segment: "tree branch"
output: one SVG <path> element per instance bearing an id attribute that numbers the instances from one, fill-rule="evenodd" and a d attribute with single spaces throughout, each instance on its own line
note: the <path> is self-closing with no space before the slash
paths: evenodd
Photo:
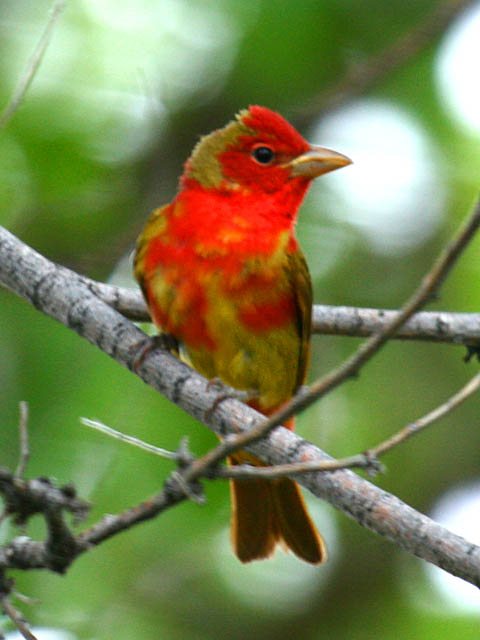
<path id="1" fill-rule="evenodd" d="M 465 313 L 437 311 L 421 311 L 416 313 L 393 335 L 391 339 L 422 341 L 468 346 L 480 346 L 480 313 Z M 313 309 L 313 333 L 328 335 L 340 335 L 352 337 L 369 337 L 381 331 L 385 326 L 391 322 L 397 311 L 382 309 L 362 308 L 342 306 L 315 305 Z"/>
<path id="2" fill-rule="evenodd" d="M 25 471 L 29 458 L 29 450 L 28 431 L 27 427 L 28 421 L 28 404 L 24 401 L 19 402 L 19 410 L 20 414 L 19 419 L 19 427 L 20 453 L 19 460 L 15 474 L 16 477 L 21 478 Z"/>
<path id="3" fill-rule="evenodd" d="M 422 311 L 415 314 L 393 335 L 391 339 L 432 342 L 468 346 L 480 346 L 480 313 L 464 313 L 440 311 Z M 316 304 L 313 308 L 313 333 L 323 335 L 335 335 L 353 337 L 369 337 L 379 332 L 389 323 L 398 312 L 394 310 L 324 305 Z M 84 282 L 95 296 L 129 319 L 141 322 L 151 322 L 151 318 L 140 290 L 119 287 L 94 281 L 83 276 Z"/>
<path id="4" fill-rule="evenodd" d="M 42 478 L 27 480 L 18 477 L 5 468 L 0 467 L 0 492 L 4 497 L 7 514 L 15 514 L 15 524 L 23 524 L 33 515 L 50 511 L 60 511 L 65 510 L 72 514 L 78 521 L 83 520 L 87 515 L 89 508 L 87 503 L 76 497 L 75 491 L 70 484 L 59 488 L 55 487 L 48 479 Z"/>
<path id="5" fill-rule="evenodd" d="M 142 449 L 161 457 L 177 461 L 185 467 L 190 466 L 196 470 L 198 477 L 237 479 L 272 479 L 314 471 L 330 471 L 356 468 L 365 469 L 372 475 L 384 469 L 378 458 L 433 424 L 458 407 L 480 389 L 480 373 L 469 380 L 460 390 L 430 412 L 405 426 L 390 437 L 365 452 L 338 459 L 330 459 L 312 463 L 294 463 L 271 466 L 253 466 L 249 463 L 231 466 L 219 466 L 218 464 L 231 451 L 237 450 L 238 446 L 235 436 L 227 438 L 226 448 L 221 444 L 196 461 L 186 449 L 185 437 L 178 452 L 167 451 L 134 437 L 127 435 L 96 420 L 81 418 L 82 423 L 111 437 Z"/>
<path id="6" fill-rule="evenodd" d="M 24 244 L 7 231 L 0 227 L 0 281 L 44 313 L 71 328 L 127 368 L 133 369 L 139 346 L 145 343 L 145 335 L 137 327 L 97 297 L 83 278 L 68 269 L 52 263 Z M 365 526 L 395 542 L 403 548 L 474 584 L 480 585 L 480 548 L 455 535 L 402 502 L 349 471 L 345 470 L 332 473 L 310 473 L 294 478 L 301 484 Z M 234 399 L 226 399 L 206 418 L 206 412 L 221 395 L 207 380 L 165 351 L 158 349 L 147 354 L 138 369 L 138 376 L 223 437 L 248 431 L 264 422 L 264 416 Z M 277 428 L 262 440 L 248 446 L 247 450 L 272 465 L 296 462 L 312 462 L 329 459 L 326 454 L 287 429 Z M 91 546 L 185 498 L 179 488 L 168 486 L 164 491 L 142 505 L 117 516 L 108 516 L 76 539 L 86 549 Z M 45 566 L 43 543 L 18 538 L 0 552 L 0 566 L 21 568 Z M 189 482 L 191 477 L 187 476 L 183 479 Z"/>
<path id="7" fill-rule="evenodd" d="M 434 296 L 461 254 L 473 237 L 480 225 L 480 197 L 473 211 L 464 222 L 455 236 L 440 253 L 417 289 L 405 304 L 379 332 L 368 339 L 354 353 L 335 369 L 312 384 L 306 391 L 298 393 L 265 421 L 248 432 L 220 444 L 217 449 L 209 454 L 213 461 L 217 457 L 225 456 L 262 438 L 274 428 L 303 410 L 350 378 L 354 377 L 358 372 L 414 313 Z"/>
<path id="8" fill-rule="evenodd" d="M 408 424 L 393 435 L 376 446 L 369 449 L 364 454 L 357 454 L 343 458 L 312 463 L 283 464 L 271 467 L 264 466 L 260 467 L 253 467 L 249 464 L 217 468 L 215 472 L 215 476 L 226 478 L 248 479 L 257 478 L 271 479 L 286 476 L 290 476 L 311 471 L 324 471 L 351 468 L 362 468 L 371 473 L 375 473 L 382 469 L 382 465 L 378 462 L 378 458 L 442 418 L 459 406 L 480 389 L 480 373 L 475 376 L 459 391 L 433 410 L 415 421 Z"/>
<path id="9" fill-rule="evenodd" d="M 9 617 L 20 633 L 26 640 L 37 640 L 37 638 L 30 630 L 26 622 L 23 618 L 20 612 L 16 610 L 14 606 L 12 605 L 8 596 L 4 595 L 0 597 L 0 603 L 6 615 Z"/>

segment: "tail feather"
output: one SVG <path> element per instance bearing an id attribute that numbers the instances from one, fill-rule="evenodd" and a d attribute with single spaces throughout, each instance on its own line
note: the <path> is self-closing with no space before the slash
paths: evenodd
<path id="1" fill-rule="evenodd" d="M 233 548 L 238 558 L 245 563 L 257 559 L 264 559 L 270 557 L 274 552 L 279 536 L 276 526 L 274 508 L 268 484 L 263 480 L 253 480 L 248 482 L 236 481 L 230 481 L 232 509 L 231 536 Z"/>
<path id="2" fill-rule="evenodd" d="M 273 481 L 271 485 L 271 493 L 275 508 L 275 515 L 278 525 L 280 537 L 291 550 L 300 558 L 312 564 L 319 564 L 325 561 L 327 556 L 326 549 L 323 539 L 315 527 L 308 512 L 298 484 L 287 478 L 282 478 Z"/>
<path id="3" fill-rule="evenodd" d="M 242 481 L 231 480 L 232 516 L 231 532 L 233 548 L 238 558 L 243 562 L 267 558 L 273 554 L 278 543 L 282 543 L 300 558 L 312 564 L 322 563 L 326 558 L 325 546 L 322 538 L 316 529 L 309 515 L 297 484 L 286 478 L 269 481 L 261 479 Z M 261 464 L 258 460 L 242 452 L 228 459 L 230 464 L 240 464 L 246 462 Z"/>

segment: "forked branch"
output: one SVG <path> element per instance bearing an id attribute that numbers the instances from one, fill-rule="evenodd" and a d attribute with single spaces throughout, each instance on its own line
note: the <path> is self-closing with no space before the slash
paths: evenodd
<path id="1" fill-rule="evenodd" d="M 140 346 L 148 339 L 137 327 L 102 301 L 93 293 L 90 283 L 73 272 L 50 262 L 4 230 L 0 228 L 0 279 L 7 287 L 33 304 L 41 311 L 70 327 L 124 366 L 133 370 Z M 296 477 L 297 481 L 367 527 L 392 540 L 405 549 L 475 584 L 480 584 L 480 548 L 455 535 L 402 502 L 347 470 L 333 472 L 313 472 Z M 227 449 L 232 438 L 236 447 L 241 446 L 271 465 L 322 461 L 330 458 L 317 448 L 284 428 L 275 429 L 260 440 L 244 445 L 251 437 L 251 429 L 264 428 L 265 420 L 263 416 L 234 399 L 223 400 L 213 411 L 207 412 L 222 395 L 201 376 L 165 351 L 158 349 L 147 354 L 136 372 L 141 378 L 224 438 L 228 438 Z M 173 478 L 163 491 L 144 503 L 115 516 L 109 516 L 76 537 L 77 551 L 82 553 L 91 547 L 185 499 L 184 487 Z M 469 240 L 478 224 L 479 207 L 455 241 L 437 262 L 421 288 L 422 295 L 415 296 L 395 323 L 374 344 L 382 344 L 401 322 L 431 295 Z M 7 552 L 0 553 L 0 567 L 37 566 L 45 551 L 41 543 L 17 539 L 11 543 Z M 194 463 L 182 473 L 182 481 L 191 489 L 204 470 Z M 360 365 L 368 359 L 363 356 L 355 362 Z M 226 453 L 218 449 L 218 461 Z"/>

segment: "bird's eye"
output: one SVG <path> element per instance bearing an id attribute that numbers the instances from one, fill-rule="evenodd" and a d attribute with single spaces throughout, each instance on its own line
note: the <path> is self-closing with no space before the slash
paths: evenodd
<path id="1" fill-rule="evenodd" d="M 260 146 L 255 148 L 252 152 L 254 159 L 259 163 L 265 165 L 271 163 L 275 155 L 272 149 L 266 146 Z"/>

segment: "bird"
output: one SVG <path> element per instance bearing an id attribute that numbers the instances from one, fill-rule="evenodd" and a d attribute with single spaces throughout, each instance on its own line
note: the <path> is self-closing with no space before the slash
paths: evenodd
<path id="1" fill-rule="evenodd" d="M 153 211 L 137 241 L 134 263 L 135 276 L 140 285 L 152 318 L 171 352 L 211 381 L 219 381 L 247 395 L 249 405 L 267 416 L 279 409 L 304 385 L 309 362 L 311 325 L 312 287 L 308 266 L 295 235 L 298 210 L 313 179 L 352 163 L 348 157 L 327 148 L 309 144 L 295 128 L 278 113 L 262 106 L 254 105 L 242 110 L 226 126 L 200 138 L 184 166 L 177 194 L 171 202 Z M 309 514 L 297 483 L 288 478 L 264 479 L 256 478 L 248 481 L 230 480 L 231 508 L 231 539 L 235 555 L 244 563 L 271 557 L 278 544 L 310 564 L 320 564 L 327 558 L 326 547 Z M 239 451 L 228 458 L 229 465 L 249 464 L 259 466 L 265 464 L 247 452 Z M 294 430 L 294 417 L 283 426 Z"/>

